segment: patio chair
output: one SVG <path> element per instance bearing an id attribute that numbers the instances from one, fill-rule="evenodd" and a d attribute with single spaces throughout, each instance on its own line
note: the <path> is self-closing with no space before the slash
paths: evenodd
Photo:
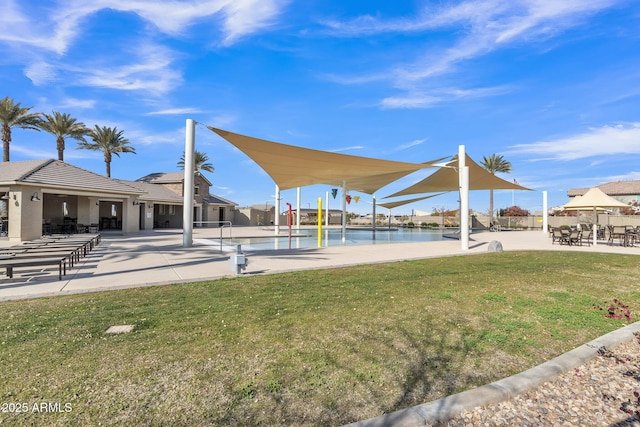
<path id="1" fill-rule="evenodd" d="M 627 237 L 626 234 L 626 227 L 624 226 L 612 226 L 610 230 L 609 243 L 611 246 L 617 238 L 621 246 L 625 246 Z"/>
<path id="2" fill-rule="evenodd" d="M 567 237 L 567 243 L 570 245 L 580 245 L 581 247 L 582 243 L 581 238 L 582 234 L 581 230 L 575 229 L 573 229 Z"/>
<path id="3" fill-rule="evenodd" d="M 563 244 L 568 244 L 568 239 L 567 241 L 568 234 L 564 233 L 563 230 L 557 227 L 553 227 L 555 228 L 552 228 L 552 244 L 556 242 L 557 242 L 562 245 Z"/>
<path id="4" fill-rule="evenodd" d="M 629 225 L 625 227 L 625 246 L 634 247 L 637 242 L 639 241 L 640 237 L 639 233 L 638 235 L 638 230 L 640 227 L 634 227 Z"/>
<path id="5" fill-rule="evenodd" d="M 593 242 L 593 230 L 591 227 L 590 229 L 586 229 L 580 233 L 580 243 L 581 247 L 583 242 L 587 244 L 589 247 Z"/>

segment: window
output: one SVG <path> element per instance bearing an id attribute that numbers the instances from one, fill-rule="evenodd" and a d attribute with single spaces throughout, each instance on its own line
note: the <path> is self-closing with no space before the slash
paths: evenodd
<path id="1" fill-rule="evenodd" d="M 62 201 L 62 209 L 63 217 L 65 217 L 69 216 L 68 204 L 65 200 L 63 203 Z"/>
<path id="2" fill-rule="evenodd" d="M 175 205 L 169 205 L 169 215 L 175 215 Z"/>
<path id="3" fill-rule="evenodd" d="M 165 206 L 164 204 L 160 204 L 159 207 L 159 215 L 164 215 L 165 213 Z"/>
<path id="4" fill-rule="evenodd" d="M 117 213 L 116 206 L 117 205 L 113 204 L 111 206 L 111 216 L 113 217 L 117 217 Z"/>

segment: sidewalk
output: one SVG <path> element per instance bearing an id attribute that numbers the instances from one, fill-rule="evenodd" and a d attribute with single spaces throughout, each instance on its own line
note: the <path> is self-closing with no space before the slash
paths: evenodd
<path id="1" fill-rule="evenodd" d="M 17 269 L 13 279 L 0 278 L 0 301 L 4 300 L 50 296 L 87 292 L 218 279 L 235 275 L 228 263 L 230 249 L 204 244 L 207 239 L 217 239 L 220 233 L 211 229 L 194 229 L 192 248 L 183 248 L 182 230 L 154 230 L 131 236 L 103 234 L 102 242 L 87 257 L 83 259 L 59 281 L 52 269 Z M 352 265 L 446 256 L 465 255 L 486 252 L 491 241 L 499 241 L 505 251 L 522 250 L 558 250 L 611 252 L 640 255 L 640 248 L 612 246 L 600 244 L 595 247 L 570 247 L 553 244 L 547 234 L 539 231 L 511 231 L 505 232 L 472 234 L 468 250 L 463 251 L 458 240 L 447 239 L 443 241 L 410 243 L 391 243 L 368 245 L 344 245 L 322 248 L 250 251 L 243 249 L 248 261 L 248 268 L 244 271 L 244 275 L 273 273 L 298 270 L 328 268 Z M 257 227 L 233 227 L 233 237 L 254 236 L 274 236 L 274 230 Z"/>

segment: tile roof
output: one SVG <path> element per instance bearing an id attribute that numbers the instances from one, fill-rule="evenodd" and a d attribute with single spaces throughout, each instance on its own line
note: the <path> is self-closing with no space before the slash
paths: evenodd
<path id="1" fill-rule="evenodd" d="M 54 159 L 49 160 L 34 160 L 15 162 L 0 162 L 0 183 L 10 184 L 16 182 L 40 185 L 44 187 L 63 187 L 71 189 L 101 191 L 116 193 L 135 194 L 141 192 L 137 188 L 114 179 L 109 178 L 64 162 Z"/>
<path id="2" fill-rule="evenodd" d="M 138 179 L 137 181 L 147 182 L 152 183 L 181 183 L 184 178 L 184 172 L 160 172 L 158 173 L 152 173 Z"/>
<path id="3" fill-rule="evenodd" d="M 626 181 L 619 181 L 602 184 L 597 186 L 599 188 L 606 194 L 610 196 L 635 195 L 640 195 L 640 180 L 630 180 Z M 574 188 L 567 191 L 568 196 L 572 197 L 585 194 L 590 188 Z"/>
<path id="4" fill-rule="evenodd" d="M 152 173 L 138 179 L 137 181 L 141 181 L 153 183 L 182 183 L 184 179 L 184 172 L 183 171 L 179 172 L 164 172 Z M 213 185 L 203 174 L 199 174 L 200 178 L 206 181 L 209 185 Z"/>
<path id="5" fill-rule="evenodd" d="M 237 203 L 230 201 L 219 196 L 214 195 L 210 195 L 207 201 L 210 204 L 226 205 L 231 206 L 237 206 Z"/>
<path id="6" fill-rule="evenodd" d="M 134 187 L 145 193 L 139 197 L 141 200 L 158 202 L 165 202 L 173 204 L 183 204 L 183 197 L 166 187 L 161 185 L 142 181 L 129 181 L 121 180 L 121 182 Z"/>

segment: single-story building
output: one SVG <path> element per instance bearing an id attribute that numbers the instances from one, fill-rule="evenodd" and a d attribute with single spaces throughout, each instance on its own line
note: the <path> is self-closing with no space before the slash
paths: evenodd
<path id="1" fill-rule="evenodd" d="M 0 201 L 1 233 L 12 241 L 22 241 L 36 239 L 47 233 L 108 230 L 118 230 L 125 235 L 156 227 L 182 227 L 182 210 L 183 202 L 182 189 L 175 191 L 177 187 L 154 183 L 150 180 L 127 181 L 109 178 L 64 162 L 50 159 L 0 163 Z M 235 203 L 209 194 L 210 182 L 200 175 L 196 179 L 196 186 L 199 190 L 195 205 L 196 219 L 203 221 L 213 221 L 222 218 L 232 220 Z M 160 176 L 172 174 L 173 180 L 183 182 L 183 171 L 166 174 L 152 174 Z"/>

